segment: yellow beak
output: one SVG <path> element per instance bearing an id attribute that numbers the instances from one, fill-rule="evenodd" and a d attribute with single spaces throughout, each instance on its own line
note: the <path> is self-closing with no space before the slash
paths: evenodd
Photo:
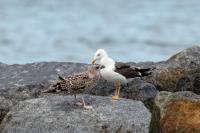
<path id="1" fill-rule="evenodd" d="M 92 59 L 91 64 L 94 64 L 92 65 L 96 64 L 96 60 L 94 59 Z"/>

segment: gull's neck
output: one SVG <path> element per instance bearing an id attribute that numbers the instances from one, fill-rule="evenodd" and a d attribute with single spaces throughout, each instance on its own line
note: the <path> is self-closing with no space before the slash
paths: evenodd
<path id="1" fill-rule="evenodd" d="M 104 68 L 106 69 L 110 69 L 114 70 L 115 68 L 115 61 L 107 56 L 105 56 L 100 60 L 100 64 L 106 67 Z"/>

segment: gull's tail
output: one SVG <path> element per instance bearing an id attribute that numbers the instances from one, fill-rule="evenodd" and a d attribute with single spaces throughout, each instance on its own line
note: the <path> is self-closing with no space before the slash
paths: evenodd
<path id="1" fill-rule="evenodd" d="M 41 93 L 51 93 L 58 92 L 62 90 L 62 83 L 64 80 L 64 78 L 60 76 L 57 77 L 61 80 L 60 81 L 50 87 L 50 89 L 46 90 L 45 90 Z"/>
<path id="2" fill-rule="evenodd" d="M 156 68 L 135 68 L 135 71 L 139 72 L 141 77 L 148 76 L 152 74 L 152 70 Z"/>

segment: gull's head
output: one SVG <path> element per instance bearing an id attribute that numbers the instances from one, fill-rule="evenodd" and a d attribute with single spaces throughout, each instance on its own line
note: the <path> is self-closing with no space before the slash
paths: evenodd
<path id="1" fill-rule="evenodd" d="M 99 72 L 100 66 L 98 65 L 92 65 L 94 66 L 89 66 L 87 71 L 88 71 L 89 78 L 92 78 L 90 79 L 97 77 L 101 76 L 100 75 Z"/>
<path id="2" fill-rule="evenodd" d="M 94 64 L 96 64 L 96 61 L 101 60 L 103 58 L 108 57 L 107 52 L 103 49 L 98 49 L 94 55 L 94 56 L 91 63 Z"/>

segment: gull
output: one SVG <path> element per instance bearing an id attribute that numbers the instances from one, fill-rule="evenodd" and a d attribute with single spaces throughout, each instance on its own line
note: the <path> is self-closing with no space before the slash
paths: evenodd
<path id="1" fill-rule="evenodd" d="M 46 93 L 57 92 L 63 91 L 66 92 L 71 95 L 75 95 L 74 96 L 76 100 L 76 94 L 84 93 L 85 92 L 91 89 L 97 82 L 99 78 L 99 71 L 98 73 L 99 66 L 89 66 L 87 71 L 86 71 L 79 73 L 63 77 L 61 76 L 58 77 L 60 81 L 59 81 L 53 85 L 53 89 L 47 90 L 42 92 Z M 82 95 L 82 103 L 84 108 L 87 109 L 92 109 L 92 106 L 90 106 L 86 105 L 85 101 Z M 80 106 L 80 103 L 79 104 Z"/>
<path id="2" fill-rule="evenodd" d="M 115 93 L 112 97 L 113 100 L 118 100 L 120 92 L 121 84 L 125 84 L 128 83 L 128 79 L 138 77 L 148 76 L 151 72 L 149 71 L 152 69 L 148 68 L 147 69 L 135 68 L 130 68 L 132 67 L 128 64 L 119 62 L 115 62 L 113 59 L 108 56 L 107 52 L 103 49 L 98 49 L 94 55 L 94 56 L 91 63 L 94 65 L 99 59 L 101 67 L 100 71 L 100 75 L 101 75 L 103 79 L 107 80 L 109 82 L 113 82 L 115 85 Z"/>

